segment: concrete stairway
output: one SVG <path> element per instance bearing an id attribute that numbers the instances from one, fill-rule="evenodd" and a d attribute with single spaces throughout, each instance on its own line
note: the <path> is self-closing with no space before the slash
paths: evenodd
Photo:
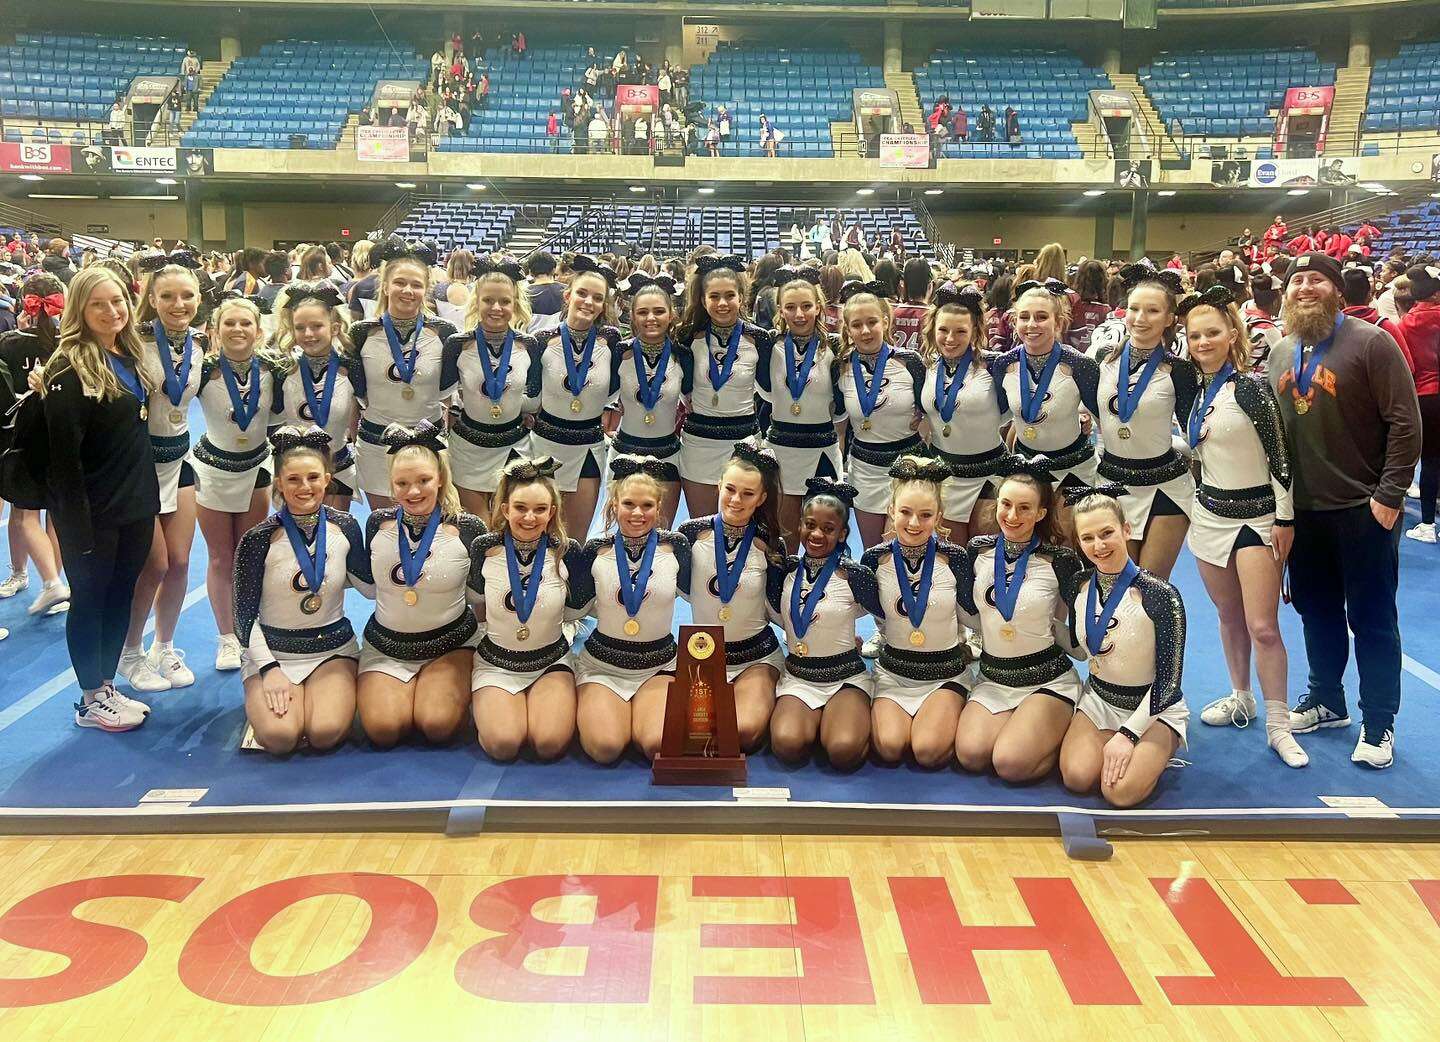
<path id="1" fill-rule="evenodd" d="M 1327 136 L 1327 151 L 1336 154 L 1358 154 L 1360 143 L 1360 126 L 1366 108 L 1370 78 L 1372 70 L 1368 65 L 1340 68 L 1337 72 L 1334 99 Z"/>
<path id="2" fill-rule="evenodd" d="M 1158 142 L 1158 159 L 1165 161 L 1181 159 L 1179 149 L 1171 138 L 1168 130 L 1145 90 L 1133 73 L 1110 73 L 1109 76 L 1116 89 L 1130 93 L 1135 100 L 1150 137 Z"/>

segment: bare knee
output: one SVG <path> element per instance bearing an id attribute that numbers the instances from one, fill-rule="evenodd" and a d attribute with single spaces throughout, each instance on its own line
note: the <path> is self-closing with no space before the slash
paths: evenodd
<path id="1" fill-rule="evenodd" d="M 662 732 L 659 727 L 651 728 L 647 727 L 637 729 L 634 739 L 635 746 L 640 751 L 647 761 L 653 761 L 660 749 L 662 738 Z"/>
<path id="2" fill-rule="evenodd" d="M 1025 783 L 1035 780 L 1045 772 L 1045 764 L 1037 762 L 1035 755 L 1027 750 L 998 745 L 992 753 L 991 761 L 996 774 L 1003 780 L 1013 783 Z"/>
<path id="3" fill-rule="evenodd" d="M 870 744 L 868 736 L 859 735 L 831 739 L 825 746 L 827 755 L 833 768 L 843 771 L 855 770 L 864 761 Z"/>
<path id="4" fill-rule="evenodd" d="M 909 744 L 908 736 L 901 734 L 889 734 L 877 731 L 873 737 L 874 747 L 878 757 L 888 763 L 897 763 L 903 758 Z"/>
<path id="5" fill-rule="evenodd" d="M 1099 780 L 1098 766 L 1087 757 L 1077 756 L 1067 757 L 1062 755 L 1059 766 L 1062 781 L 1067 790 L 1080 795 L 1088 794 L 1094 791 Z"/>
<path id="6" fill-rule="evenodd" d="M 505 733 L 496 733 L 486 730 L 481 730 L 479 734 L 479 743 L 487 755 L 494 760 L 504 762 L 513 761 L 518 755 L 522 745 L 524 736 Z"/>
<path id="7" fill-rule="evenodd" d="M 1154 788 L 1154 781 L 1135 779 L 1128 777 L 1111 786 L 1101 786 L 1102 795 L 1111 805 L 1121 809 L 1127 809 L 1137 806 L 1150 796 Z"/>
<path id="8" fill-rule="evenodd" d="M 350 721 L 338 722 L 331 723 L 313 724 L 307 729 L 307 739 L 311 748 L 320 751 L 328 751 L 338 746 L 348 737 L 350 730 Z"/>
<path id="9" fill-rule="evenodd" d="M 1262 621 L 1246 623 L 1252 644 L 1258 648 L 1269 649 L 1277 648 L 1282 646 L 1282 641 L 1278 623 L 1269 619 Z"/>
<path id="10" fill-rule="evenodd" d="M 617 735 L 588 733 L 582 729 L 580 736 L 582 749 L 595 762 L 608 765 L 618 760 L 623 753 L 627 743 L 625 739 Z"/>
<path id="11" fill-rule="evenodd" d="M 300 730 L 283 719 L 270 721 L 251 721 L 256 740 L 265 751 L 276 756 L 285 756 L 293 753 L 299 744 Z"/>
<path id="12" fill-rule="evenodd" d="M 747 753 L 755 751 L 763 741 L 768 726 L 768 718 L 756 713 L 750 715 L 749 719 L 744 718 L 737 720 L 738 739 L 742 748 Z"/>
<path id="13" fill-rule="evenodd" d="M 788 763 L 798 763 L 806 759 L 810 753 L 811 740 L 805 729 L 797 724 L 782 720 L 772 721 L 770 731 L 771 749 L 778 758 Z"/>
<path id="14" fill-rule="evenodd" d="M 962 732 L 956 740 L 956 758 L 963 769 L 972 773 L 983 773 L 989 770 L 992 765 L 992 748 L 980 737 Z"/>
<path id="15" fill-rule="evenodd" d="M 411 720 L 399 715 L 366 713 L 362 710 L 360 715 L 362 728 L 372 744 L 383 749 L 392 748 L 408 737 L 413 725 Z"/>
<path id="16" fill-rule="evenodd" d="M 460 727 L 461 713 L 448 707 L 438 706 L 417 706 L 415 713 L 415 726 L 431 744 L 445 744 L 452 741 Z"/>
<path id="17" fill-rule="evenodd" d="M 530 738 L 537 758 L 545 761 L 554 760 L 564 755 L 568 749 L 573 735 L 573 728 L 555 727 L 537 731 Z"/>
<path id="18" fill-rule="evenodd" d="M 922 767 L 931 769 L 943 767 L 948 764 L 954 753 L 954 741 L 936 739 L 931 736 L 912 740 L 912 747 L 916 763 Z"/>

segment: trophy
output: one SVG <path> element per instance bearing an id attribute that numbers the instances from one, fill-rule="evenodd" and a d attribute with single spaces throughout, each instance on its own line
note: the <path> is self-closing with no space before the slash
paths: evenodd
<path id="1" fill-rule="evenodd" d="M 743 786 L 748 782 L 745 755 L 740 751 L 733 687 L 726 677 L 726 661 L 722 626 L 681 626 L 676 675 L 671 682 L 667 698 L 661 748 L 653 763 L 652 783 L 659 785 L 712 785 Z"/>

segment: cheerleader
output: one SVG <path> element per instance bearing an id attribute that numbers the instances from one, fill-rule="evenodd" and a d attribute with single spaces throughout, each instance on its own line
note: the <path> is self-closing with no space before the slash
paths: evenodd
<path id="1" fill-rule="evenodd" d="M 503 467 L 514 457 L 527 455 L 528 432 L 521 415 L 535 406 L 527 396 L 526 387 L 537 344 L 525 331 L 530 321 L 529 296 L 517 287 L 524 274 L 514 261 L 491 262 L 482 258 L 475 269 L 477 275 L 464 316 L 465 331 L 454 334 L 444 344 L 441 386 L 460 386 L 459 408 L 451 412 L 449 460 L 463 509 L 477 516 L 488 516 Z"/>
<path id="2" fill-rule="evenodd" d="M 355 449 L 359 488 L 365 492 L 372 510 L 392 506 L 387 448 L 380 437 L 388 425 L 397 424 L 413 428 L 424 420 L 441 423 L 445 400 L 454 387 L 442 384 L 444 344 L 456 331 L 452 325 L 425 313 L 431 268 L 436 259 L 435 249 L 427 243 L 409 243 L 395 235 L 371 250 L 371 263 L 379 263 L 379 317 L 352 324 L 349 335 L 361 362 L 362 374 L 357 390 L 361 392 L 362 412 Z"/>
<path id="3" fill-rule="evenodd" d="M 532 352 L 526 394 L 539 402 L 531 444 L 534 455 L 547 455 L 559 461 L 560 468 L 555 476 L 557 488 L 565 496 L 562 512 L 567 532 L 588 533 L 598 500 L 604 454 L 604 436 L 600 420 L 611 399 L 612 360 L 619 347 L 620 333 L 612 323 L 614 307 L 611 292 L 617 283 L 614 270 L 588 256 L 579 255 L 570 262 L 573 276 L 563 295 L 565 309 L 559 326 L 536 333 L 537 349 Z"/>
<path id="4" fill-rule="evenodd" d="M 147 420 L 161 496 L 161 510 L 148 560 L 136 584 L 129 628 L 116 673 L 137 692 L 148 693 L 193 685 L 194 674 L 184 663 L 184 652 L 174 648 L 173 637 L 188 588 L 189 561 L 196 527 L 195 472 L 187 457 L 191 451 L 187 408 L 199 390 L 209 338 L 194 325 L 202 296 L 196 272 L 202 262 L 189 250 L 143 257 L 138 264 L 146 275 L 135 317 L 144 348 L 144 364 L 158 387 L 149 395 Z M 155 640 L 148 654 L 142 647 L 144 628 L 153 606 L 155 614 Z"/>
<path id="5" fill-rule="evenodd" d="M 682 349 L 691 354 L 693 386 L 681 435 L 680 471 L 688 514 L 694 518 L 716 513 L 718 481 L 736 443 L 758 432 L 756 396 L 768 397 L 772 334 L 744 320 L 741 303 L 749 297 L 743 257 L 711 255 L 699 257 L 687 287 L 680 336 Z"/>
<path id="6" fill-rule="evenodd" d="M 942 487 L 944 520 L 951 540 L 962 547 L 972 534 L 994 531 L 995 491 L 995 466 L 1006 455 L 999 430 L 1010 416 L 988 367 L 987 332 L 981 293 L 972 288 L 959 289 L 949 281 L 934 289 L 932 305 L 921 330 L 922 357 L 927 367 L 920 400 L 929 428 L 929 445 L 951 470 Z"/>
<path id="7" fill-rule="evenodd" d="M 973 613 L 967 592 L 973 581 L 969 559 L 962 548 L 940 540 L 935 531 L 941 515 L 942 484 L 949 472 L 942 462 L 907 454 L 895 462 L 890 472 L 893 479 L 889 515 L 895 537 L 866 551 L 861 563 L 875 574 L 878 596 L 865 606 L 876 618 L 885 638 L 874 672 L 873 739 L 876 752 L 885 762 L 898 763 L 909 748 L 920 766 L 930 768 L 945 766 L 954 755 L 956 728 L 966 699 L 962 678 L 968 664 L 961 631 Z"/>
<path id="8" fill-rule="evenodd" d="M 809 478 L 839 479 L 843 468 L 835 420 L 843 418 L 843 411 L 837 410 L 834 392 L 839 339 L 822 328 L 827 301 L 819 285 L 820 269 L 808 266 L 801 268 L 781 267 L 776 273 L 777 296 L 775 342 L 770 361 L 770 418 L 766 436 L 767 444 L 779 461 L 782 493 L 779 514 L 781 531 L 794 533 L 799 529 L 802 500 Z"/>
<path id="9" fill-rule="evenodd" d="M 193 449 L 198 523 L 208 552 L 207 591 L 219 634 L 215 668 L 222 671 L 241 669 L 241 644 L 234 631 L 233 591 L 235 550 L 242 536 L 266 517 L 271 480 L 267 436 L 268 415 L 283 408 L 280 369 L 256 350 L 260 332 L 258 308 L 246 298 L 231 297 L 222 301 L 211 315 L 211 346 L 203 365 L 198 396 L 207 429 Z"/>
<path id="10" fill-rule="evenodd" d="M 769 725 L 772 751 L 782 760 L 794 764 L 807 758 L 818 736 L 832 767 L 850 771 L 864 762 L 870 743 L 873 679 L 856 649 L 855 622 L 879 602 L 874 571 L 851 560 L 845 552 L 855 487 L 825 478 L 810 478 L 802 507 L 798 535 L 801 551 L 772 576 L 770 599 L 771 618 L 785 629 L 788 653 L 776 690 L 776 706 Z"/>
<path id="11" fill-rule="evenodd" d="M 329 281 L 290 284 L 279 308 L 276 348 L 284 364 L 291 367 L 283 383 L 283 423 L 303 428 L 315 425 L 328 435 L 332 477 L 324 502 L 334 510 L 348 510 L 358 484 L 353 442 L 359 412 L 358 400 L 364 396 L 364 371 L 349 340 L 339 290 Z"/>
<path id="12" fill-rule="evenodd" d="M 242 659 L 246 715 L 260 746 L 274 755 L 290 754 L 304 738 L 314 750 L 332 749 L 347 737 L 355 717 L 356 667 L 360 652 L 351 624 L 344 612 L 344 590 L 352 586 L 368 597 L 375 596 L 370 561 L 358 523 L 348 513 L 329 507 L 324 500 L 334 478 L 330 454 L 333 437 L 319 426 L 301 428 L 287 425 L 274 432 L 275 501 L 280 509 L 244 535 L 236 551 L 235 606 L 237 633 L 245 648 Z"/>
<path id="13" fill-rule="evenodd" d="M 1069 321 L 1069 302 L 1065 285 L 1055 280 L 1042 283 L 1031 280 L 1017 285 L 1012 314 L 1018 345 L 992 362 L 992 373 L 1008 407 L 1016 409 L 1012 433 L 1014 451 L 1027 459 L 1043 452 L 1048 460 L 1047 468 L 1060 486 L 1093 486 L 1097 475 L 1095 451 L 1081 417 L 1082 407 L 1092 419 L 1100 414 L 1097 403 L 1098 367 L 1095 360 L 1059 343 Z M 1057 502 L 1051 524 L 1058 537 L 1064 539 L 1072 535 L 1067 508 Z"/>
<path id="14" fill-rule="evenodd" d="M 841 343 L 836 392 L 843 405 L 850 428 L 849 453 L 845 476 L 857 488 L 856 515 L 862 546 L 873 546 L 880 542 L 886 524 L 887 503 L 892 503 L 890 467 L 902 456 L 916 451 L 923 444 L 918 433 L 921 394 L 925 381 L 924 363 L 916 352 L 890 345 L 891 307 L 882 284 L 874 281 L 848 283 L 841 289 Z"/>
<path id="15" fill-rule="evenodd" d="M 576 729 L 576 688 L 569 643 L 561 633 L 571 575 L 579 565 L 580 546 L 565 536 L 558 492 L 553 479 L 559 464 L 547 457 L 534 460 L 514 460 L 506 464 L 498 481 L 489 533 L 472 542 L 470 580 L 486 630 L 477 647 L 471 681 L 472 707 L 481 746 L 493 760 L 512 761 L 528 740 L 541 760 L 551 760 L 564 754 Z"/>
<path id="16" fill-rule="evenodd" d="M 1082 693 L 1080 681 L 1057 637 L 1074 597 L 1080 565 L 1073 551 L 1051 543 L 1052 475 L 1043 456 L 1031 462 L 1012 456 L 1000 465 L 1008 473 L 997 491 L 998 536 L 977 536 L 966 546 L 974 577 L 967 594 L 978 613 L 982 644 L 978 684 L 972 689 L 957 731 L 956 752 L 962 768 L 977 773 L 992 767 L 1003 780 L 1020 783 L 1038 780 L 1052 769 Z"/>
<path id="17" fill-rule="evenodd" d="M 690 603 L 695 624 L 724 626 L 728 679 L 734 686 L 738 731 L 742 747 L 750 752 L 760 744 L 775 704 L 775 686 L 785 659 L 767 616 L 766 601 L 767 582 L 785 560 L 785 546 L 778 527 L 779 465 L 774 455 L 750 439 L 735 445 L 732 457 L 722 472 L 718 489 L 719 513 L 689 520 L 678 531 L 691 547 Z"/>
<path id="18" fill-rule="evenodd" d="M 1121 502 L 1133 543 L 1129 552 L 1141 568 L 1162 579 L 1168 579 L 1184 542 L 1195 493 L 1188 460 L 1174 447 L 1172 432 L 1177 421 L 1184 423 L 1194 399 L 1197 377 L 1193 363 L 1174 354 L 1175 307 L 1182 281 L 1174 271 L 1157 272 L 1145 265 L 1131 264 L 1121 270 L 1120 277 L 1126 290 L 1125 339 L 1117 349 L 1102 349 L 1095 354 L 1099 367 L 1098 418 L 1103 449 L 1097 470 L 1101 478 L 1127 488 Z"/>
<path id="19" fill-rule="evenodd" d="M 693 375 L 691 353 L 676 350 L 672 338 L 676 317 L 674 295 L 678 285 L 670 276 L 633 273 L 626 282 L 633 335 L 613 354 L 612 392 L 618 393 L 619 419 L 610 454 L 638 455 L 676 462 L 681 445 L 677 430 L 681 399 L 692 391 Z M 661 522 L 664 527 L 672 524 L 678 508 L 680 485 L 678 481 L 667 485 L 662 499 Z"/>
<path id="20" fill-rule="evenodd" d="M 470 547 L 484 531 L 483 521 L 462 511 L 450 475 L 439 427 L 426 421 L 414 428 L 393 425 L 381 433 L 389 454 L 391 484 L 388 497 L 398 505 L 370 513 L 365 536 L 375 581 L 375 610 L 365 629 L 357 686 L 357 702 L 362 727 L 375 746 L 390 748 L 417 729 L 432 743 L 450 742 L 462 724 L 470 700 L 473 650 L 477 642 L 478 623 L 467 602 L 467 582 L 471 570 Z"/>
<path id="21" fill-rule="evenodd" d="M 1075 490 L 1073 512 L 1080 547 L 1094 569 L 1082 578 L 1070 607 L 1071 643 L 1089 654 L 1089 679 L 1060 748 L 1060 772 L 1067 789 L 1084 795 L 1098 788 L 1109 804 L 1127 809 L 1148 798 L 1178 747 L 1184 746 L 1189 715 L 1180 687 L 1185 645 L 1185 609 L 1178 591 L 1169 583 L 1136 566 L 1129 555 L 1130 527 L 1117 496 L 1126 495 L 1124 487 L 1112 485 L 1090 490 Z"/>
<path id="22" fill-rule="evenodd" d="M 1284 565 L 1293 539 L 1290 461 L 1276 401 L 1268 383 L 1247 373 L 1250 344 L 1232 294 L 1220 285 L 1182 301 L 1178 310 L 1186 326 L 1189 354 L 1199 368 L 1201 385 L 1187 422 L 1187 438 L 1201 469 L 1188 543 L 1220 619 L 1220 633 L 1233 691 L 1203 707 L 1201 719 L 1205 724 L 1247 726 L 1258 710 L 1250 685 L 1252 647 L 1265 703 L 1267 743 L 1289 767 L 1304 767 L 1309 757 L 1293 737 L 1287 704 L 1288 660 L 1277 620 Z"/>
<path id="23" fill-rule="evenodd" d="M 577 658 L 578 728 L 582 747 L 591 758 L 604 765 L 616 761 L 632 742 L 647 759 L 653 759 L 660 746 L 667 693 L 674 675 L 677 647 L 671 631 L 676 600 L 690 592 L 690 546 L 681 535 L 657 528 L 664 483 L 679 480 L 673 463 L 620 455 L 611 462 L 612 479 L 604 513 L 610 534 L 588 541 L 571 576 L 571 609 L 595 616 L 596 625 Z"/>

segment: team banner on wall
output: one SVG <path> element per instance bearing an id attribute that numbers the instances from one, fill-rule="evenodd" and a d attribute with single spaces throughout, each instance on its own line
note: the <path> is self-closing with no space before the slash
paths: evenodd
<path id="1" fill-rule="evenodd" d="M 19 173 L 69 173 L 72 169 L 71 147 L 44 143 L 0 143 L 0 170 Z"/>
<path id="2" fill-rule="evenodd" d="M 929 137 L 923 134 L 881 134 L 879 151 L 880 168 L 907 169 L 924 169 L 930 166 Z"/>
<path id="3" fill-rule="evenodd" d="M 369 162 L 406 162 L 410 159 L 408 127 L 392 127 L 370 126 L 357 128 L 356 141 L 356 157 L 358 161 Z"/>
<path id="4" fill-rule="evenodd" d="M 213 149 L 203 149 L 88 145 L 69 148 L 71 169 L 78 173 L 167 176 L 171 175 L 204 176 L 214 172 Z"/>

